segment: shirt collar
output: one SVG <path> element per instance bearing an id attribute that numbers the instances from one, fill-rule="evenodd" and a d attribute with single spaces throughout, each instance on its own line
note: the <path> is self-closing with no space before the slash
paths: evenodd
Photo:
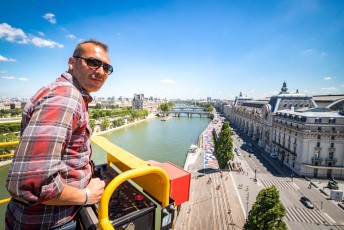
<path id="1" fill-rule="evenodd" d="M 60 75 L 64 78 L 77 88 L 80 92 L 85 102 L 88 103 L 92 102 L 92 97 L 88 92 L 84 90 L 78 81 L 74 76 L 67 72 L 65 72 Z"/>

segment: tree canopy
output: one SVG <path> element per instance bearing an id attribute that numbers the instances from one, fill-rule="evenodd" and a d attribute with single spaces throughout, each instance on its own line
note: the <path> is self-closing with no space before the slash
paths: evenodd
<path id="1" fill-rule="evenodd" d="M 216 158 L 219 164 L 220 168 L 226 168 L 227 166 L 228 161 L 233 159 L 234 157 L 233 150 L 232 152 L 233 146 L 233 140 L 231 134 L 231 130 L 228 122 L 224 122 L 224 123 L 217 139 L 215 145 Z"/>
<path id="2" fill-rule="evenodd" d="M 283 218 L 286 212 L 284 207 L 279 198 L 279 192 L 275 186 L 271 186 L 271 187 L 261 190 L 258 195 L 256 201 L 253 205 L 251 210 L 249 213 L 247 221 L 244 226 L 244 230 L 263 230 L 267 229 L 272 230 L 283 230 L 287 229 L 286 224 L 283 220 Z"/>

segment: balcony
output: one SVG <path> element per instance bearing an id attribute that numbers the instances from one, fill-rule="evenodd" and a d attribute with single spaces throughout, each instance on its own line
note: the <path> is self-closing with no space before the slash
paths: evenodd
<path id="1" fill-rule="evenodd" d="M 337 162 L 337 158 L 325 158 L 325 162 L 326 164 L 329 163 L 336 163 Z"/>
<path id="2" fill-rule="evenodd" d="M 320 165 L 323 160 L 323 158 L 319 157 L 312 157 L 312 165 Z"/>

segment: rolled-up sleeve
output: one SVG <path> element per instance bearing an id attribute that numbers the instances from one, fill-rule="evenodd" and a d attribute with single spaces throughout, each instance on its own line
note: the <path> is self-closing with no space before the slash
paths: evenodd
<path id="1" fill-rule="evenodd" d="M 79 91 L 72 87 L 66 87 L 59 86 L 52 88 L 46 88 L 38 93 L 39 100 L 31 100 L 27 105 L 25 109 L 27 120 L 23 119 L 23 123 L 24 128 L 22 132 L 20 143 L 17 148 L 6 183 L 7 188 L 10 194 L 15 198 L 29 204 L 41 203 L 54 197 L 60 193 L 66 183 L 70 183 L 66 180 L 72 181 L 74 176 L 68 174 L 68 157 L 64 156 L 72 152 L 66 149 L 71 146 L 70 142 L 73 138 L 73 132 L 82 126 L 86 130 L 87 121 L 82 108 L 84 103 Z M 86 161 L 80 167 L 80 171 L 84 170 L 88 162 Z M 77 173 L 76 176 L 84 175 L 85 173 Z M 79 134 L 79 138 L 83 138 L 83 134 Z M 90 156 L 86 152 L 83 157 Z M 80 180 L 76 178 L 74 180 Z"/>

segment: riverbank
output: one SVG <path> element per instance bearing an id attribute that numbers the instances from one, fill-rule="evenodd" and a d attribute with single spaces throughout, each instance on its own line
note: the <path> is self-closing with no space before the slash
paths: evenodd
<path id="1" fill-rule="evenodd" d="M 149 114 L 147 117 L 147 118 L 130 123 L 114 128 L 113 128 L 99 132 L 91 134 L 95 136 L 104 134 L 105 133 L 112 132 L 112 131 L 127 127 L 132 125 L 140 123 L 157 117 L 156 116 L 155 114 Z M 11 159 L 4 161 L 0 161 L 0 167 L 5 166 L 12 163 L 12 159 Z"/>
<path id="2" fill-rule="evenodd" d="M 151 119 L 156 118 L 156 115 L 154 114 L 149 114 L 147 117 L 147 118 L 135 121 L 135 122 L 128 123 L 124 125 L 117 127 L 105 130 L 100 132 L 95 133 L 91 134 L 95 136 L 101 135 L 105 133 L 111 132 L 116 130 L 130 126 L 136 124 L 140 123 L 144 121 L 150 120 Z"/>

